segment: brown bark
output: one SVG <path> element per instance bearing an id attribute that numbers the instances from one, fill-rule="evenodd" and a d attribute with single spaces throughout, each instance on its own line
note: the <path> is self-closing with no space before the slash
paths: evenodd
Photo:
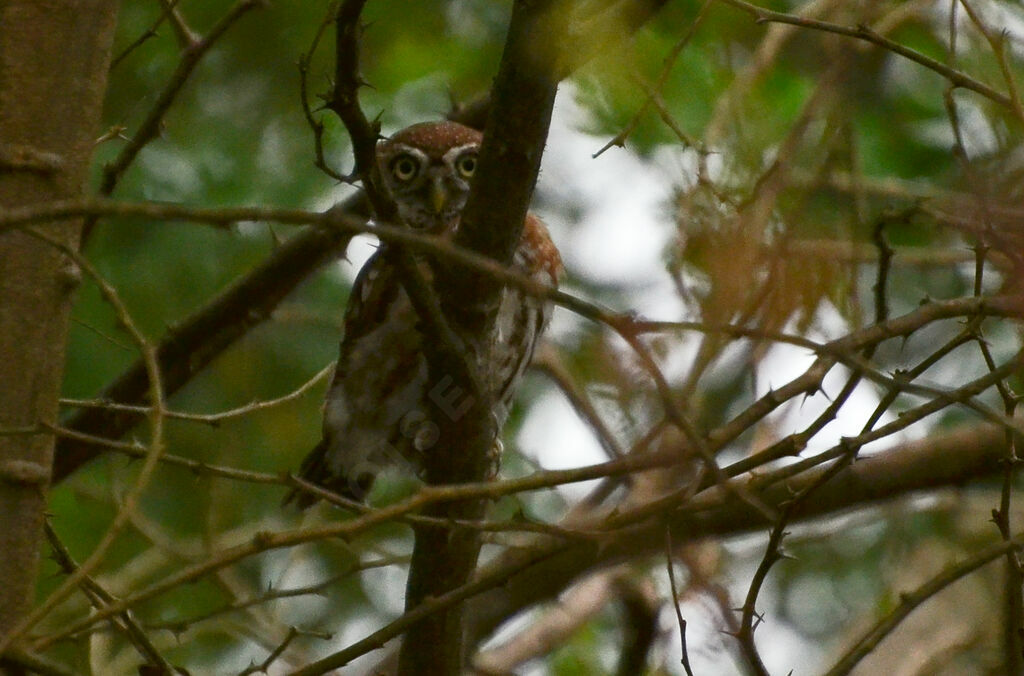
<path id="1" fill-rule="evenodd" d="M 479 579 L 507 570 L 512 571 L 503 584 L 473 598 L 468 608 L 470 635 L 467 639 L 469 651 L 488 637 L 500 624 L 530 606 L 554 598 L 578 578 L 602 566 L 656 553 L 663 547 L 665 527 L 669 527 L 676 544 L 757 531 L 766 532 L 770 527 L 751 505 L 741 502 L 722 489 L 713 489 L 701 499 L 701 511 L 692 505 L 657 515 L 605 541 L 586 540 L 578 542 L 542 539 L 536 546 L 511 549 L 476 571 Z M 915 492 L 962 485 L 981 478 L 998 476 L 1006 452 L 1004 431 L 987 423 L 942 433 L 861 459 L 844 469 L 810 497 L 793 517 L 795 522 L 863 508 Z M 814 483 L 829 468 L 819 467 L 758 492 L 759 499 L 778 510 L 799 491 Z M 600 529 L 605 516 L 597 513 L 590 524 L 585 516 L 573 522 L 572 527 L 584 531 Z"/>
<path id="2" fill-rule="evenodd" d="M 0 209 L 81 196 L 100 119 L 118 3 L 110 0 L 0 0 Z M 64 361 L 67 322 L 76 276 L 73 268 L 56 249 L 20 230 L 0 235 L 0 431 L 11 432 L 0 436 L 0 553 L 0 642 L 22 620 L 33 598 L 54 439 L 47 433 L 14 433 L 55 421 Z M 77 243 L 80 224 L 65 222 L 40 226 L 50 236 L 68 244 Z"/>
<path id="3" fill-rule="evenodd" d="M 564 30 L 565 7 L 555 0 L 519 1 L 514 5 L 502 61 L 491 94 L 492 105 L 479 158 L 479 166 L 455 242 L 471 250 L 508 264 L 519 241 L 539 169 L 560 73 L 554 58 Z M 483 396 L 470 396 L 471 406 L 458 417 L 438 405 L 432 413 L 440 428 L 439 442 L 425 460 L 426 481 L 433 484 L 479 482 L 486 478 L 495 432 L 490 404 Z M 479 534 L 470 530 L 453 531 L 433 526 L 418 526 L 407 585 L 406 606 L 407 612 L 470 581 L 480 550 Z M 463 607 L 458 603 L 419 622 L 406 633 L 399 657 L 398 674 L 460 674 L 465 661 Z M 445 317 L 462 336 L 486 336 L 495 314 L 500 287 L 489 278 L 458 268 L 438 271 L 438 286 Z M 478 520 L 486 513 L 484 500 L 470 500 L 428 507 L 424 514 L 443 519 Z M 459 378 L 458 363 L 431 357 L 430 376 L 435 383 L 455 376 L 455 386 L 449 392 L 480 392 L 470 378 Z"/>

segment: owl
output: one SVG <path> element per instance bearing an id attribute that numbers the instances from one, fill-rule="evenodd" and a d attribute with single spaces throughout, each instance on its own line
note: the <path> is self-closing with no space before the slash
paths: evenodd
<path id="1" fill-rule="evenodd" d="M 439 428 L 430 417 L 438 402 L 447 415 L 459 415 L 462 402 L 452 398 L 452 382 L 443 378 L 433 383 L 423 347 L 431 339 L 402 287 L 401 277 L 384 243 L 361 269 L 351 290 L 335 374 L 325 401 L 322 439 L 301 464 L 301 477 L 344 496 L 362 502 L 380 470 L 396 464 L 415 474 L 422 474 L 424 458 L 438 440 Z M 481 135 L 478 131 L 452 122 L 414 124 L 377 144 L 377 167 L 380 184 L 393 200 L 402 224 L 415 230 L 450 237 L 457 231 L 476 167 Z M 493 328 L 477 354 L 477 370 L 495 405 L 492 412 L 500 430 L 517 384 L 531 360 L 536 344 L 550 317 L 551 305 L 511 287 L 503 287 Z M 539 282 L 557 285 L 561 269 L 560 257 L 543 223 L 531 214 L 526 217 L 522 237 L 513 257 L 512 269 Z M 288 498 L 303 508 L 316 501 L 311 495 L 294 492 Z M 421 258 L 416 260 L 429 284 L 433 279 L 430 262 Z"/>

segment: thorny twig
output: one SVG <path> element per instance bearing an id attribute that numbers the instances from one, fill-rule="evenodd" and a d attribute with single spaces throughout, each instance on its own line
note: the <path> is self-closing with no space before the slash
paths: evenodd
<path id="1" fill-rule="evenodd" d="M 694 676 L 690 664 L 686 636 L 687 621 L 683 618 L 680 606 L 679 593 L 675 577 L 673 557 L 673 545 L 670 529 L 666 528 L 665 533 L 665 548 L 666 564 L 670 585 L 673 606 L 680 634 L 681 654 L 681 663 L 685 670 L 687 676 Z"/>
<path id="2" fill-rule="evenodd" d="M 298 61 L 298 65 L 300 80 L 300 100 L 304 116 L 313 133 L 315 158 L 314 165 L 330 177 L 340 182 L 350 182 L 353 177 L 344 175 L 329 166 L 325 158 L 324 145 L 324 135 L 325 127 L 323 122 L 315 117 L 309 103 L 308 80 L 310 66 L 314 55 L 328 26 L 334 22 L 338 7 L 337 2 L 332 2 L 329 6 L 325 17 L 319 26 L 307 51 L 301 55 Z"/>
<path id="3" fill-rule="evenodd" d="M 125 610 L 112 620 L 112 624 L 124 632 L 129 641 L 148 662 L 160 668 L 168 675 L 175 673 L 175 669 L 170 665 L 154 645 L 141 627 L 137 624 L 129 611 Z M 78 571 L 78 566 L 49 523 L 45 522 L 44 530 L 53 552 L 54 559 L 64 572 L 69 575 Z M 95 607 L 100 608 L 117 600 L 89 575 L 81 577 L 81 589 Z"/>
<path id="4" fill-rule="evenodd" d="M 624 147 L 626 141 L 639 124 L 647 110 L 655 101 L 656 97 L 661 98 L 659 93 L 667 83 L 676 62 L 685 48 L 690 42 L 703 22 L 709 9 L 713 4 L 713 0 L 705 0 L 693 21 L 678 41 L 664 58 L 662 68 L 655 82 L 646 88 L 647 97 L 624 128 L 619 131 L 615 136 L 591 156 L 595 159 L 612 147 Z"/>
<path id="5" fill-rule="evenodd" d="M 265 0 L 238 0 L 204 37 L 198 40 L 191 39 L 184 48 L 178 65 L 144 120 L 136 131 L 131 142 L 124 146 L 116 158 L 104 168 L 99 192 L 103 195 L 110 195 L 121 177 L 142 149 L 159 134 L 163 119 L 198 63 L 222 35 L 246 12 L 259 6 Z"/>
<path id="6" fill-rule="evenodd" d="M 1019 552 L 1024 543 L 1024 536 L 1018 535 L 1014 538 L 1003 541 L 986 548 L 956 565 L 948 568 L 910 593 L 900 594 L 900 604 L 873 627 L 827 672 L 825 676 L 842 676 L 851 672 L 858 662 L 875 649 L 882 640 L 905 618 L 916 608 L 951 584 L 998 558 L 1014 552 Z"/>
<path id="7" fill-rule="evenodd" d="M 947 79 L 955 86 L 971 90 L 1000 105 L 1012 109 L 1013 103 L 1010 97 L 963 73 L 917 51 L 883 36 L 866 26 L 849 27 L 818 20 L 795 16 L 774 11 L 740 0 L 723 0 L 724 2 L 753 16 L 756 21 L 782 23 L 832 33 L 866 41 L 874 44 L 917 63 L 937 73 Z"/>
<path id="8" fill-rule="evenodd" d="M 172 15 L 180 18 L 180 14 L 177 11 L 178 0 L 163 0 L 162 4 L 163 8 L 159 16 L 153 25 L 147 29 L 121 51 L 122 52 L 112 59 L 109 69 L 112 71 L 134 51 L 148 40 L 157 36 L 157 30 L 163 22 L 167 20 Z M 175 31 L 178 36 L 182 35 L 176 26 Z"/>
<path id="9" fill-rule="evenodd" d="M 257 401 L 229 410 L 212 413 L 199 413 L 169 410 L 165 412 L 165 418 L 201 423 L 216 427 L 227 421 L 279 406 L 300 398 L 317 386 L 333 372 L 334 363 L 327 366 L 293 391 L 289 393 L 273 399 Z M 114 411 L 141 414 L 148 414 L 153 407 L 123 404 L 111 401 L 92 399 L 77 399 L 61 398 L 60 405 L 78 408 L 99 408 Z"/>

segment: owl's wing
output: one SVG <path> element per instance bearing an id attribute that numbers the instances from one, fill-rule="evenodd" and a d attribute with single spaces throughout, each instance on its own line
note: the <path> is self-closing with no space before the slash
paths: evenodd
<path id="1" fill-rule="evenodd" d="M 347 307 L 338 363 L 325 405 L 323 439 L 302 463 L 301 477 L 352 498 L 362 499 L 380 468 L 402 462 L 415 473 L 422 467 L 422 456 L 437 437 L 417 432 L 417 424 L 430 428 L 429 371 L 422 341 L 431 339 L 421 332 L 419 319 L 404 291 L 396 268 L 383 246 L 365 265 L 355 280 Z M 510 285 L 503 290 L 490 344 L 479 355 L 480 374 L 495 396 L 493 413 L 500 427 L 504 422 L 515 388 L 532 359 L 534 349 L 551 313 L 551 305 Z M 530 214 L 512 267 L 541 282 L 557 284 L 561 264 L 543 223 Z M 293 493 L 288 497 L 303 508 L 316 501 L 310 496 Z"/>
<path id="2" fill-rule="evenodd" d="M 331 403 L 346 399 L 344 389 L 353 347 L 363 338 L 388 318 L 387 311 L 399 290 L 394 277 L 393 267 L 388 264 L 385 248 L 381 247 L 361 268 L 353 283 L 344 317 L 338 362 L 328 391 L 322 439 L 302 461 L 298 475 L 305 480 L 324 487 L 352 500 L 360 501 L 365 492 L 352 484 L 349 477 L 340 475 L 333 467 L 338 466 L 330 457 L 340 427 L 345 428 L 345 424 L 339 425 L 337 410 L 332 420 L 330 408 Z M 317 502 L 316 497 L 293 489 L 285 497 L 284 504 L 293 503 L 302 510 Z"/>
<path id="3" fill-rule="evenodd" d="M 517 287 L 508 286 L 503 290 L 495 325 L 495 353 L 491 367 L 497 378 L 496 403 L 500 405 L 498 413 L 505 413 L 510 405 L 519 381 L 531 363 L 536 346 L 551 317 L 553 308 L 551 303 L 525 293 Z M 513 255 L 512 268 L 540 283 L 557 286 L 562 272 L 561 259 L 542 220 L 531 213 L 526 217 L 521 243 Z"/>

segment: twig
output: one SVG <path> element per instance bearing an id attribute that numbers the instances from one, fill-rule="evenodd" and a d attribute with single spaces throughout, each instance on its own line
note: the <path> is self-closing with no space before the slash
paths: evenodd
<path id="1" fill-rule="evenodd" d="M 158 0 L 163 8 L 163 13 L 168 19 L 174 31 L 179 48 L 184 51 L 192 47 L 202 39 L 187 24 L 177 7 L 179 0 Z"/>
<path id="2" fill-rule="evenodd" d="M 1019 535 L 1012 539 L 1001 542 L 986 548 L 957 565 L 949 567 L 944 571 L 910 593 L 900 594 L 900 604 L 875 625 L 827 672 L 825 676 L 840 676 L 850 673 L 860 660 L 873 651 L 886 636 L 914 609 L 937 594 L 946 587 L 999 557 L 1019 551 L 1024 544 L 1024 536 Z"/>
<path id="3" fill-rule="evenodd" d="M 309 69 L 314 55 L 328 26 L 332 24 L 337 14 L 338 2 L 331 2 L 324 18 L 319 25 L 308 50 L 300 56 L 298 63 L 300 79 L 300 100 L 304 116 L 313 133 L 315 158 L 314 165 L 330 177 L 340 182 L 349 182 L 351 178 L 340 173 L 329 166 L 325 158 L 323 138 L 325 128 L 323 122 L 315 118 L 309 103 L 308 82 Z"/>
<path id="4" fill-rule="evenodd" d="M 996 59 L 1006 84 L 1012 111 L 1020 124 L 1024 124 L 1024 108 L 1021 103 L 1016 82 L 1008 61 L 1006 51 L 1006 34 L 1002 33 L 997 37 L 984 22 L 968 0 L 959 0 L 961 4 L 972 21 L 989 45 Z"/>
<path id="5" fill-rule="evenodd" d="M 686 637 L 687 621 L 683 618 L 679 602 L 679 594 L 674 572 L 673 553 L 674 549 L 672 541 L 671 529 L 665 528 L 665 546 L 666 566 L 668 573 L 672 598 L 672 603 L 676 617 L 680 635 L 681 653 L 681 663 L 685 670 L 687 676 L 694 676 L 689 661 Z"/>
<path id="6" fill-rule="evenodd" d="M 279 406 L 300 398 L 325 380 L 334 371 L 334 363 L 327 366 L 292 392 L 270 400 L 256 401 L 243 406 L 216 413 L 198 413 L 169 410 L 165 412 L 165 418 L 208 424 L 215 427 L 226 421 Z M 110 401 L 94 399 L 77 399 L 61 398 L 60 405 L 78 408 L 98 408 L 116 412 L 127 412 L 137 414 L 148 414 L 152 407 L 124 404 Z"/>
<path id="7" fill-rule="evenodd" d="M 104 167 L 99 193 L 103 195 L 110 195 L 123 174 L 143 148 L 158 135 L 164 117 L 196 66 L 202 58 L 223 34 L 246 12 L 260 5 L 265 0 L 238 0 L 228 11 L 210 30 L 204 38 L 196 40 L 190 35 L 187 36 L 188 42 L 184 47 L 177 67 L 144 120 L 136 131 L 131 142 L 125 145 L 115 159 Z M 171 9 L 171 19 L 174 26 L 174 13 Z"/>
<path id="8" fill-rule="evenodd" d="M 249 667 L 239 672 L 239 676 L 247 676 L 258 673 L 267 673 L 270 667 L 280 656 L 287 648 L 296 637 L 300 635 L 300 632 L 295 626 L 289 627 L 289 629 L 284 639 L 270 652 L 265 660 L 259 664 L 253 664 Z"/>
<path id="9" fill-rule="evenodd" d="M 555 347 L 549 344 L 543 344 L 535 356 L 532 366 L 548 376 L 562 392 L 580 418 L 591 427 L 609 458 L 620 458 L 625 456 L 626 452 L 615 435 L 605 422 L 588 396 L 575 382 L 560 358 Z"/>
<path id="10" fill-rule="evenodd" d="M 906 46 L 886 38 L 866 26 L 848 27 L 823 21 L 785 14 L 766 9 L 741 0 L 724 0 L 722 1 L 753 16 L 758 23 L 767 22 L 782 23 L 841 35 L 869 42 L 917 63 L 949 80 L 953 85 L 974 91 L 1002 106 L 1013 109 L 1013 101 L 1007 96 L 959 71 Z"/>
<path id="11" fill-rule="evenodd" d="M 176 669 L 169 664 L 142 629 L 134 620 L 127 610 L 113 618 L 113 624 L 124 631 L 129 641 L 149 663 L 153 664 L 169 675 L 175 673 Z M 44 526 L 45 533 L 52 549 L 55 561 L 67 575 L 73 574 L 78 570 L 78 566 L 53 529 L 50 523 L 46 522 Z M 96 608 L 101 608 L 117 600 L 89 575 L 84 575 L 81 580 L 82 591 Z"/>
<path id="12" fill-rule="evenodd" d="M 178 0 L 161 0 L 162 10 L 159 16 L 152 26 L 148 28 L 137 38 L 130 43 L 122 52 L 112 59 L 110 70 L 112 71 L 136 49 L 148 40 L 157 36 L 157 30 L 163 22 L 170 18 L 180 46 L 184 47 L 186 43 L 182 42 L 183 37 L 191 38 L 190 43 L 196 39 L 194 34 L 185 25 L 177 9 Z"/>
<path id="13" fill-rule="evenodd" d="M 647 88 L 647 97 L 624 128 L 603 146 L 594 153 L 591 157 L 596 158 L 612 147 L 624 147 L 625 142 L 639 124 L 644 115 L 653 103 L 655 97 L 665 86 L 677 60 L 685 48 L 690 42 L 704 20 L 708 11 L 713 4 L 713 0 L 705 0 L 693 21 L 663 60 L 662 68 L 655 82 Z"/>
<path id="14" fill-rule="evenodd" d="M 344 571 L 329 577 L 320 582 L 297 588 L 281 589 L 269 588 L 266 592 L 255 597 L 235 602 L 229 605 L 181 620 L 147 624 L 147 629 L 165 629 L 178 633 L 190 627 L 226 614 L 283 599 L 314 595 L 322 595 L 325 590 L 335 586 L 338 582 L 359 572 L 396 565 L 408 564 L 409 556 L 387 556 L 352 565 Z"/>
<path id="15" fill-rule="evenodd" d="M 206 475 L 251 483 L 288 485 L 288 479 L 278 474 L 270 474 L 222 466 L 165 453 L 160 456 L 160 463 L 182 467 L 198 475 Z M 126 442 L 88 434 L 64 427 L 43 425 L 43 429 L 48 429 L 60 439 L 67 439 L 87 446 L 103 448 L 135 458 L 145 458 L 147 454 L 147 447 L 139 442 Z"/>
<path id="16" fill-rule="evenodd" d="M 639 356 L 644 367 L 655 382 L 666 416 L 685 436 L 699 456 L 715 481 L 732 492 L 740 500 L 749 504 L 769 522 L 773 521 L 776 516 L 773 511 L 744 489 L 731 482 L 716 461 L 713 448 L 684 413 L 671 387 L 650 352 L 640 340 L 624 326 L 618 332 Z M 685 487 L 681 491 L 690 491 L 696 488 L 696 483 L 693 488 Z"/>

